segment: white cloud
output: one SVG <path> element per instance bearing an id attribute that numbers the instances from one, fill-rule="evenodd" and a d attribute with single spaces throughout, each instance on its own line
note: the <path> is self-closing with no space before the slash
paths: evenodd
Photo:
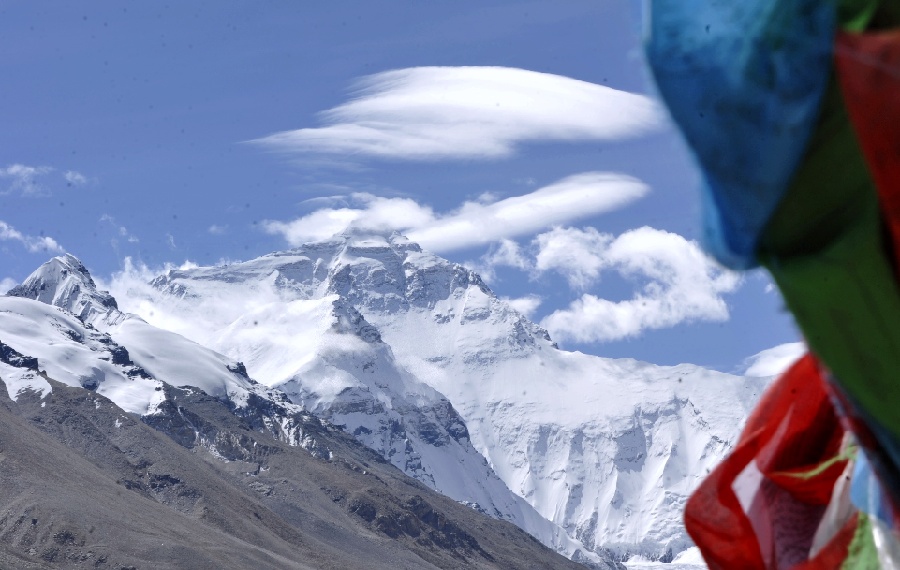
<path id="1" fill-rule="evenodd" d="M 30 236 L 23 234 L 5 222 L 0 219 L 0 241 L 13 241 L 18 242 L 32 253 L 46 252 L 61 253 L 65 252 L 62 246 L 51 237 L 47 236 Z"/>
<path id="2" fill-rule="evenodd" d="M 0 295 L 6 294 L 7 292 L 18 284 L 18 282 L 11 278 L 7 277 L 0 280 Z"/>
<path id="3" fill-rule="evenodd" d="M 13 164 L 4 168 L 0 168 L 0 180 L 9 180 L 5 188 L 0 187 L 0 194 L 5 194 L 18 193 L 24 196 L 43 196 L 47 195 L 47 190 L 40 184 L 38 179 L 54 169 L 42 166 L 38 167 L 27 166 L 22 164 Z"/>
<path id="4" fill-rule="evenodd" d="M 48 182 L 51 187 L 58 184 L 58 178 L 54 177 L 57 182 L 48 181 L 45 176 L 57 170 L 47 166 L 29 166 L 16 163 L 4 168 L 0 167 L 0 195 L 17 194 L 27 197 L 43 197 L 51 195 L 51 190 L 48 186 Z M 89 181 L 87 177 L 81 173 L 73 170 L 68 170 L 61 174 L 68 186 L 79 186 L 87 184 Z"/>
<path id="5" fill-rule="evenodd" d="M 659 126 L 664 116 L 651 98 L 561 76 L 506 67 L 418 67 L 383 72 L 361 79 L 353 99 L 321 114 L 325 126 L 280 132 L 252 142 L 278 150 L 296 153 L 319 153 L 417 160 L 500 158 L 512 155 L 521 142 L 543 140 L 570 141 L 618 139 L 642 134 Z"/>
<path id="6" fill-rule="evenodd" d="M 64 177 L 66 181 L 68 186 L 78 186 L 86 184 L 88 180 L 84 175 L 76 171 L 70 170 L 64 173 Z"/>
<path id="7" fill-rule="evenodd" d="M 502 239 L 477 261 L 467 261 L 463 265 L 479 274 L 486 282 L 493 283 L 497 277 L 495 269 L 501 266 L 511 267 L 525 271 L 531 270 L 533 265 L 527 254 L 517 242 L 509 239 Z"/>
<path id="8" fill-rule="evenodd" d="M 594 228 L 579 229 L 559 227 L 538 236 L 535 241 L 538 249 L 535 261 L 535 269 L 540 272 L 554 270 L 562 274 L 573 289 L 583 290 L 594 283 L 599 277 L 600 271 L 609 266 L 609 260 L 605 256 L 613 239 L 613 235 L 601 233 Z"/>
<path id="9" fill-rule="evenodd" d="M 401 230 L 426 225 L 434 221 L 435 215 L 431 208 L 419 204 L 412 199 L 380 197 L 367 193 L 354 193 L 346 198 L 348 205 L 340 208 L 328 207 L 320 209 L 290 222 L 283 222 L 267 220 L 262 223 L 264 230 L 273 234 L 281 234 L 293 247 L 307 242 L 326 239 L 353 227 L 382 231 Z"/>
<path id="10" fill-rule="evenodd" d="M 690 321 L 723 321 L 729 317 L 728 307 L 721 295 L 734 291 L 740 283 L 739 275 L 724 270 L 703 254 L 697 244 L 675 234 L 647 227 L 632 230 L 617 237 L 591 228 L 582 229 L 557 227 L 536 236 L 526 247 L 506 240 L 470 265 L 490 282 L 496 277 L 496 267 L 507 266 L 526 271 L 533 278 L 552 271 L 565 276 L 571 289 L 581 292 L 581 296 L 565 309 L 555 311 L 540 322 L 558 341 L 605 342 L 640 335 L 644 330 L 666 328 Z M 613 271 L 634 282 L 636 293 L 632 299 L 615 302 L 584 291 L 601 279 L 603 271 Z"/>
<path id="11" fill-rule="evenodd" d="M 106 222 L 116 230 L 118 236 L 130 243 L 138 243 L 140 238 L 130 233 L 126 227 L 118 224 L 113 216 L 105 213 L 99 219 L 100 222 Z M 113 239 L 111 244 L 115 247 L 118 243 L 116 239 Z"/>
<path id="12" fill-rule="evenodd" d="M 532 294 L 524 297 L 513 299 L 507 298 L 503 298 L 511 307 L 528 318 L 530 318 L 542 303 L 542 297 Z"/>
<path id="13" fill-rule="evenodd" d="M 528 271 L 533 265 L 517 242 L 507 239 L 501 239 L 496 246 L 482 258 L 491 266 L 501 265 Z"/>
<path id="14" fill-rule="evenodd" d="M 280 234 L 293 246 L 330 237 L 351 227 L 367 228 L 382 231 L 399 230 L 427 249 L 439 253 L 495 242 L 523 235 L 532 234 L 545 228 L 617 209 L 645 195 L 649 189 L 638 180 L 624 175 L 596 172 L 589 172 L 571 176 L 522 196 L 516 196 L 493 202 L 484 202 L 490 196 L 482 196 L 479 201 L 467 202 L 453 212 L 441 214 L 408 198 L 389 198 L 360 193 L 350 195 L 350 205 L 339 208 L 322 208 L 291 222 L 265 221 L 262 228 L 269 233 Z"/>
<path id="15" fill-rule="evenodd" d="M 805 343 L 795 342 L 780 345 L 763 351 L 745 360 L 744 364 L 746 368 L 743 372 L 746 376 L 761 377 L 774 376 L 783 373 L 798 359 L 806 353 Z"/>
<path id="16" fill-rule="evenodd" d="M 199 267 L 195 262 L 185 261 L 179 265 L 168 263 L 161 267 L 150 267 L 141 262 L 135 263 L 131 257 L 125 257 L 123 269 L 107 279 L 94 275 L 98 288 L 108 290 L 116 299 L 121 310 L 139 315 L 154 326 L 176 332 L 194 340 L 211 345 L 216 342 L 217 328 L 209 325 L 215 321 L 222 328 L 246 313 L 275 302 L 284 300 L 272 281 L 263 281 L 252 288 L 252 294 L 241 288 L 214 289 L 199 298 L 184 299 L 163 293 L 153 287 L 150 283 L 153 279 L 173 269 L 186 270 Z M 198 319 L 196 315 L 205 315 L 209 320 Z"/>
<path id="17" fill-rule="evenodd" d="M 213 224 L 207 230 L 209 234 L 216 235 L 224 235 L 227 231 L 227 226 L 224 226 Z"/>
<path id="18" fill-rule="evenodd" d="M 544 245 L 537 257 L 544 253 L 544 266 L 559 271 L 578 284 L 585 279 L 594 279 L 601 269 L 613 270 L 628 278 L 645 281 L 633 299 L 616 302 L 585 293 L 566 309 L 556 311 L 543 319 L 541 323 L 557 341 L 604 342 L 635 336 L 648 329 L 661 329 L 692 321 L 725 321 L 729 315 L 727 306 L 721 295 L 736 290 L 740 280 L 737 274 L 724 271 L 702 253 L 698 245 L 676 234 L 646 227 L 626 232 L 614 239 L 591 230 L 555 230 L 537 238 L 536 243 Z M 554 235 L 571 243 L 589 243 L 598 249 L 571 255 L 549 239 Z M 582 262 L 581 256 L 591 256 L 589 270 L 579 272 L 575 267 Z M 548 256 L 548 252 L 556 251 L 556 257 Z"/>

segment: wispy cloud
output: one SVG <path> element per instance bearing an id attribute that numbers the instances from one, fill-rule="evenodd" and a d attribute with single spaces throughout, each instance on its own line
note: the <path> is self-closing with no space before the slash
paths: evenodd
<path id="1" fill-rule="evenodd" d="M 219 225 L 214 224 L 208 227 L 207 232 L 213 235 L 224 235 L 227 231 L 227 226 Z"/>
<path id="2" fill-rule="evenodd" d="M 108 224 L 115 230 L 116 236 L 113 240 L 113 245 L 116 246 L 118 242 L 118 239 L 123 239 L 130 243 L 136 243 L 140 241 L 138 237 L 132 234 L 125 226 L 118 224 L 114 217 L 108 214 L 103 214 L 99 220 L 102 224 L 104 222 Z"/>
<path id="3" fill-rule="evenodd" d="M 534 233 L 547 228 L 617 209 L 645 195 L 650 189 L 640 181 L 624 175 L 596 172 L 589 172 L 571 176 L 527 194 L 490 202 L 493 197 L 484 196 L 478 201 L 466 202 L 452 212 L 440 213 L 409 198 L 378 197 L 370 194 L 354 194 L 349 197 L 353 205 L 337 208 L 322 208 L 290 222 L 265 221 L 262 226 L 267 232 L 281 235 L 292 245 L 326 238 L 351 227 L 369 228 L 384 231 L 397 230 L 406 232 L 410 239 L 435 252 L 443 252 L 487 244 Z"/>
<path id="4" fill-rule="evenodd" d="M 640 284 L 633 298 L 621 301 L 611 301 L 586 292 L 565 309 L 555 311 L 540 322 L 556 340 L 588 343 L 610 341 L 636 336 L 649 329 L 661 329 L 692 321 L 726 321 L 729 317 L 728 307 L 722 295 L 734 291 L 741 282 L 737 274 L 723 270 L 703 254 L 698 245 L 676 234 L 647 227 L 627 231 L 616 238 L 590 230 L 559 229 L 538 237 L 536 241 L 540 248 L 537 267 L 562 273 L 573 286 L 582 287 L 594 281 L 602 270 L 611 270 Z M 555 239 L 577 244 L 572 250 L 555 243 Z M 582 247 L 586 242 L 592 244 L 594 249 Z"/>
<path id="5" fill-rule="evenodd" d="M 529 141 L 575 141 L 619 139 L 643 134 L 658 127 L 664 115 L 653 101 L 647 97 L 557 75 L 504 67 L 418 67 L 383 72 L 363 78 L 357 85 L 352 100 L 320 114 L 324 126 L 283 131 L 251 142 L 279 151 L 304 154 L 308 153 L 418 160 L 471 159 L 495 159 L 511 156 L 520 144 Z"/>
<path id="6" fill-rule="evenodd" d="M 62 186 L 63 180 L 68 187 L 87 185 L 90 180 L 82 173 L 72 170 L 61 172 L 52 167 L 46 166 L 30 166 L 16 163 L 5 167 L 0 167 L 0 195 L 8 195 L 15 194 L 25 197 L 45 197 L 50 196 L 55 188 Z"/>
<path id="7" fill-rule="evenodd" d="M 0 219 L 0 241 L 7 241 L 18 242 L 30 252 L 35 253 L 44 252 L 61 253 L 65 252 L 62 246 L 51 237 L 47 236 L 30 236 L 22 233 Z"/>
<path id="8" fill-rule="evenodd" d="M 68 186 L 81 186 L 87 184 L 88 180 L 86 176 L 85 176 L 79 172 L 73 170 L 69 170 L 64 173 L 64 178 Z"/>
<path id="9" fill-rule="evenodd" d="M 497 278 L 496 267 L 510 267 L 529 272 L 533 267 L 533 262 L 525 253 L 519 243 L 510 239 L 502 239 L 490 247 L 488 251 L 477 260 L 464 262 L 465 266 L 479 274 L 484 280 L 493 284 Z"/>
<path id="10" fill-rule="evenodd" d="M 18 284 L 18 282 L 11 278 L 7 277 L 0 280 L 0 295 L 6 294 L 7 292 Z"/>
<path id="11" fill-rule="evenodd" d="M 47 195 L 48 191 L 41 182 L 41 178 L 54 170 L 52 168 L 44 166 L 34 167 L 21 164 L 13 164 L 4 168 L 0 168 L 0 181 L 5 181 L 5 188 L 0 187 L 0 194 L 11 194 L 15 193 L 24 196 L 42 196 Z"/>

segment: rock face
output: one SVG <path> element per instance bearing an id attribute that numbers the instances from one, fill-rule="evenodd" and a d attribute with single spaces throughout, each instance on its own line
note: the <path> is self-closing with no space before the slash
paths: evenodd
<path id="1" fill-rule="evenodd" d="M 126 302 L 135 309 L 153 307 L 146 318 L 246 364 L 249 374 L 267 386 L 282 389 L 292 401 L 339 425 L 408 474 L 448 496 L 523 527 L 542 541 L 573 558 L 578 550 L 666 559 L 691 546 L 681 524 L 681 510 L 688 494 L 728 449 L 767 380 L 735 377 L 689 365 L 662 367 L 626 359 L 613 360 L 559 350 L 545 331 L 495 296 L 476 273 L 426 252 L 401 236 L 348 235 L 232 265 L 170 271 L 154 280 L 151 287 L 129 293 Z M 543 527 L 519 501 L 509 499 L 508 490 L 557 527 Z"/>
<path id="2" fill-rule="evenodd" d="M 0 566 L 20 568 L 187 568 L 583 568 L 555 553 L 510 523 L 494 519 L 433 491 L 395 468 L 386 448 L 374 452 L 345 431 L 362 411 L 353 406 L 372 397 L 352 398 L 342 385 L 332 386 L 334 408 L 318 403 L 320 413 L 347 422 L 337 427 L 313 414 L 299 391 L 289 395 L 252 380 L 245 365 L 117 309 L 110 296 L 97 292 L 84 267 L 69 256 L 52 260 L 0 302 L 0 431 Z M 384 383 L 382 405 L 407 439 L 437 450 L 452 447 L 505 488 L 470 445 L 466 428 L 450 403 L 432 391 L 410 392 L 411 378 L 392 368 L 391 352 L 359 312 L 333 298 L 325 303 L 329 331 L 359 359 L 342 362 L 337 374 L 371 374 L 378 382 L 353 384 L 357 392 Z M 594 568 L 617 568 L 610 559 L 573 549 Z M 415 450 L 397 452 L 407 470 Z M 417 398 L 424 398 L 432 406 L 410 411 Z M 396 440 L 387 429 L 378 436 L 387 443 Z"/>

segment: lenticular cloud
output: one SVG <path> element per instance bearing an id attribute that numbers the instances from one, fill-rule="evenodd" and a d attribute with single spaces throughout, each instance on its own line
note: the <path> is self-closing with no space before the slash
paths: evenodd
<path id="1" fill-rule="evenodd" d="M 362 193 L 351 194 L 348 205 L 337 208 L 322 208 L 294 220 L 286 222 L 266 220 L 262 227 L 269 233 L 282 235 L 288 243 L 295 247 L 307 242 L 321 240 L 350 228 L 362 228 L 385 232 L 397 229 L 430 251 L 444 252 L 482 245 L 536 232 L 552 226 L 618 209 L 646 195 L 650 188 L 638 180 L 621 174 L 597 172 L 586 172 L 567 177 L 522 196 L 515 196 L 492 202 L 464 202 L 455 212 L 439 213 L 409 198 L 383 197 Z"/>
<path id="2" fill-rule="evenodd" d="M 647 97 L 557 75 L 504 67 L 417 67 L 384 72 L 366 77 L 359 82 L 353 99 L 321 114 L 323 126 L 284 131 L 253 141 L 276 150 L 298 153 L 325 153 L 413 160 L 500 158 L 512 155 L 519 143 L 539 140 L 574 141 L 619 139 L 643 134 L 659 126 L 663 116 L 656 104 Z"/>

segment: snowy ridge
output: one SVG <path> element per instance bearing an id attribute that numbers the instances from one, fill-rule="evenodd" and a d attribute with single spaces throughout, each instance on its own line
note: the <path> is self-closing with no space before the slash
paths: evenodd
<path id="1" fill-rule="evenodd" d="M 160 394 L 162 383 L 152 378 L 130 360 L 127 352 L 107 335 L 87 326 L 68 312 L 43 303 L 12 297 L 0 297 L 0 339 L 21 354 L 37 358 L 38 366 L 50 377 L 69 385 L 94 390 L 114 401 L 126 411 L 142 415 L 152 412 L 155 405 L 161 401 Z M 38 375 L 32 389 L 39 392 L 38 386 L 49 392 L 51 387 Z M 10 397 L 16 400 L 19 387 Z"/>
<path id="2" fill-rule="evenodd" d="M 281 387 L 291 398 L 337 422 L 410 474 L 459 500 L 476 503 L 490 513 L 514 520 L 549 545 L 556 540 L 524 525 L 492 486 L 459 488 L 459 481 L 484 479 L 475 462 L 457 452 L 469 441 L 508 488 L 590 550 L 667 559 L 691 546 L 681 524 L 682 505 L 703 474 L 721 459 L 768 379 L 734 377 L 690 365 L 662 367 L 626 359 L 613 360 L 558 350 L 545 331 L 495 296 L 476 273 L 426 252 L 403 237 L 351 234 L 227 266 L 168 271 L 146 288 L 128 293 L 129 307 L 157 324 L 246 363 L 250 374 L 267 385 Z M 459 413 L 466 436 L 455 418 L 441 415 L 445 399 Z M 341 321 L 364 327 L 358 335 L 339 331 Z M 415 426 L 441 425 L 437 439 Z M 435 475 L 453 469 L 451 478 Z M 399 422 L 403 432 L 390 433 Z"/>
<path id="3" fill-rule="evenodd" d="M 262 386 L 249 377 L 243 365 L 172 332 L 154 327 L 136 315 L 120 312 L 114 298 L 105 291 L 98 291 L 88 271 L 77 258 L 69 254 L 49 260 L 0 300 L 0 343 L 8 354 L 0 360 L 5 367 L 0 372 L 11 398 L 15 401 L 23 389 L 46 394 L 53 390 L 46 378 L 95 391 L 109 398 L 125 411 L 146 417 L 161 413 L 172 387 L 196 388 L 227 403 L 241 416 L 261 415 L 270 433 L 295 445 L 304 445 L 304 436 L 295 421 L 295 415 L 307 413 L 302 407 L 291 402 L 281 393 Z M 19 364 L 8 356 L 14 353 L 20 355 Z M 35 366 L 21 366 L 22 357 Z"/>

